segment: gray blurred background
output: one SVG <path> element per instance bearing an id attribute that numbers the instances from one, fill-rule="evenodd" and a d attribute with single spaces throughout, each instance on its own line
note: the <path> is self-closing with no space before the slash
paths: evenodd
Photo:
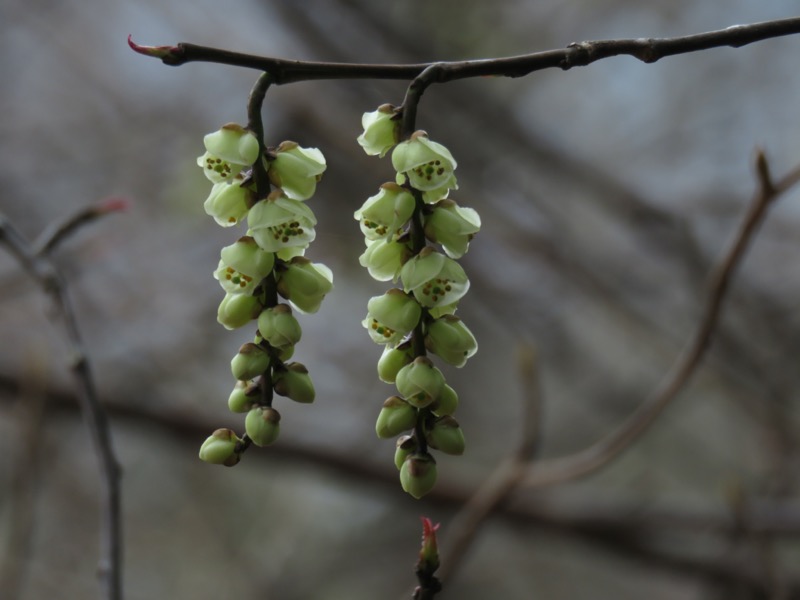
<path id="1" fill-rule="evenodd" d="M 330 166 L 310 205 L 319 217 L 318 238 L 307 255 L 333 268 L 336 286 L 318 314 L 300 318 L 305 333 L 294 357 L 308 366 L 318 390 L 315 405 L 275 404 L 283 415 L 281 439 L 273 448 L 249 451 L 236 469 L 213 468 L 196 459 L 200 442 L 218 425 L 243 430 L 243 418 L 228 413 L 229 360 L 250 333 L 225 331 L 214 319 L 222 291 L 211 277 L 221 247 L 236 239 L 202 212 L 209 185 L 195 164 L 205 134 L 230 121 L 245 122 L 245 100 L 257 73 L 208 63 L 172 68 L 129 51 L 125 39 L 155 45 L 189 42 L 287 58 L 342 61 L 413 62 L 522 54 L 597 38 L 674 36 L 794 15 L 791 1 L 457 0 L 386 2 L 343 0 L 213 2 L 208 0 L 4 1 L 0 4 L 0 209 L 29 236 L 87 204 L 112 195 L 132 199 L 131 209 L 81 230 L 58 252 L 112 424 L 115 446 L 124 470 L 125 598 L 349 599 L 401 598 L 411 588 L 422 514 L 441 522 L 443 538 L 457 509 L 519 441 L 522 406 L 533 390 L 522 385 L 516 359 L 520 345 L 534 346 L 539 358 L 543 458 L 579 450 L 607 433 L 636 407 L 667 370 L 699 317 L 707 272 L 733 231 L 754 189 L 752 156 L 760 144 L 778 176 L 800 161 L 798 36 L 666 59 L 650 66 L 623 56 L 566 72 L 552 70 L 516 80 L 483 79 L 430 88 L 421 105 L 417 124 L 451 149 L 459 163 L 457 200 L 480 211 L 485 225 L 463 261 L 473 285 L 458 312 L 477 335 L 481 348 L 465 369 L 444 371 L 462 397 L 458 415 L 469 444 L 464 458 L 441 457 L 437 493 L 417 502 L 402 492 L 392 462 L 393 442 L 376 440 L 373 427 L 381 403 L 393 390 L 374 376 L 379 351 L 360 326 L 368 298 L 385 290 L 357 264 L 364 245 L 352 213 L 392 175 L 390 161 L 366 157 L 356 143 L 361 114 L 385 102 L 401 103 L 404 82 L 306 82 L 270 90 L 264 108 L 268 144 L 288 139 L 324 150 Z M 800 193 L 792 191 L 773 210 L 738 276 L 708 360 L 689 386 L 642 440 L 611 466 L 585 480 L 544 490 L 521 490 L 487 523 L 441 598 L 688 599 L 800 597 L 800 516 L 797 509 Z M 47 301 L 4 252 L 0 257 L 0 572 L 18 600 L 96 597 L 99 485 L 96 461 L 74 403 L 63 342 L 47 320 Z"/>

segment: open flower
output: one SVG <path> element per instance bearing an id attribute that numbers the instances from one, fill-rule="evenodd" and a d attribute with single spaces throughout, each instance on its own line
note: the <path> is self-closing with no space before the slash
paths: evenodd
<path id="1" fill-rule="evenodd" d="M 223 289 L 228 293 L 246 293 L 251 294 L 255 286 L 272 271 L 274 263 L 274 254 L 260 248 L 252 237 L 246 236 L 241 238 L 231 245 L 224 247 L 221 252 L 221 258 L 218 269 L 214 272 L 214 276 L 220 283 Z"/>
<path id="2" fill-rule="evenodd" d="M 333 288 L 333 275 L 328 267 L 320 263 L 313 263 L 304 257 L 295 257 L 285 264 L 285 269 L 279 273 L 278 290 L 279 294 L 288 300 L 298 310 L 303 313 L 314 313 L 318 311 L 323 299 Z"/>
<path id="3" fill-rule="evenodd" d="M 413 195 L 405 189 L 394 183 L 387 183 L 382 185 L 378 194 L 367 199 L 360 209 L 354 213 L 354 218 L 360 222 L 361 230 L 367 240 L 391 239 L 401 232 L 406 223 L 410 220 L 415 208 L 415 201 Z"/>
<path id="4" fill-rule="evenodd" d="M 390 104 L 383 104 L 376 111 L 364 113 L 362 117 L 362 125 L 365 131 L 356 139 L 367 155 L 378 155 L 382 157 L 399 141 L 400 122 L 396 108 Z"/>
<path id="5" fill-rule="evenodd" d="M 259 149 L 258 141 L 254 134 L 238 124 L 226 124 L 219 130 L 204 137 L 204 144 L 207 152 L 197 159 L 197 164 L 202 167 L 207 178 L 214 183 L 229 182 L 246 167 L 252 165 L 258 157 Z"/>
<path id="6" fill-rule="evenodd" d="M 316 148 L 302 148 L 296 142 L 285 141 L 278 146 L 275 153 L 275 158 L 269 162 L 268 176 L 273 185 L 282 189 L 286 196 L 295 200 L 306 200 L 314 194 L 317 184 L 326 168 L 326 161 L 321 151 Z"/>
<path id="7" fill-rule="evenodd" d="M 403 179 L 407 178 L 414 188 L 423 192 L 423 199 L 430 203 L 435 202 L 447 196 L 450 189 L 456 189 L 457 185 L 454 173 L 457 163 L 447 148 L 440 144 L 430 141 L 424 131 L 416 131 L 409 139 L 397 145 L 392 154 L 392 162 L 396 171 Z"/>
<path id="8" fill-rule="evenodd" d="M 433 307 L 451 305 L 465 295 L 469 288 L 469 281 L 462 267 L 454 260 L 434 251 L 431 247 L 426 247 L 416 256 L 405 263 L 400 272 L 400 276 L 404 285 L 404 291 L 413 293 L 418 302 L 425 307 Z"/>
<path id="9" fill-rule="evenodd" d="M 459 206 L 454 200 L 443 199 L 434 206 L 432 212 L 424 218 L 424 229 L 426 237 L 432 241 L 441 244 L 446 254 L 452 258 L 459 258 L 466 253 L 470 242 L 476 233 L 480 230 L 481 224 L 480 215 L 473 209 Z"/>
<path id="10" fill-rule="evenodd" d="M 306 248 L 315 238 L 315 230 L 316 218 L 311 209 L 302 202 L 288 198 L 280 191 L 275 191 L 264 200 L 257 203 L 253 206 L 248 215 L 248 232 L 262 249 L 268 252 L 277 252 L 283 249 L 295 247 Z"/>
<path id="11" fill-rule="evenodd" d="M 239 223 L 247 214 L 252 203 L 253 193 L 247 188 L 242 186 L 243 178 L 239 175 L 235 175 L 230 182 L 222 182 L 214 184 L 210 193 L 204 203 L 204 210 L 208 215 L 213 217 L 218 224 L 224 227 L 230 227 Z"/>

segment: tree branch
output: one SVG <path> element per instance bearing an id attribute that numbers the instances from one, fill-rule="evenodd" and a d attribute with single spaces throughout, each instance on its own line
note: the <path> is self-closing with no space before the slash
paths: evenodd
<path id="1" fill-rule="evenodd" d="M 575 479 L 597 471 L 618 456 L 638 439 L 678 394 L 696 370 L 705 354 L 720 316 L 722 305 L 734 271 L 741 261 L 758 227 L 763 221 L 770 205 L 784 192 L 800 180 L 800 165 L 778 182 L 772 181 L 766 159 L 762 151 L 758 150 L 756 158 L 756 168 L 759 188 L 729 248 L 712 274 L 710 287 L 702 317 L 690 341 L 660 385 L 634 412 L 625 422 L 609 435 L 584 450 L 568 456 L 544 460 L 536 463 L 524 482 L 527 487 L 541 487 Z"/>
<path id="2" fill-rule="evenodd" d="M 65 284 L 59 271 L 48 258 L 47 253 L 69 234 L 76 231 L 78 227 L 101 215 L 122 208 L 118 200 L 82 210 L 49 233 L 45 232 L 37 246 L 38 252 L 11 223 L 4 215 L 0 214 L 0 244 L 5 245 L 24 270 L 37 281 L 45 293 L 50 296 L 62 323 L 66 340 L 70 348 L 70 365 L 76 384 L 81 411 L 88 427 L 101 468 L 104 493 L 102 524 L 102 554 L 99 571 L 104 590 L 103 597 L 109 600 L 120 600 L 122 596 L 121 572 L 122 545 L 120 471 L 111 443 L 110 430 L 106 414 L 98 398 L 89 360 L 84 348 L 76 318 L 65 289 Z"/>
<path id="3" fill-rule="evenodd" d="M 627 55 L 646 63 L 652 63 L 664 57 L 700 51 L 716 47 L 739 47 L 758 41 L 800 33 L 800 17 L 742 25 L 736 25 L 719 30 L 673 38 L 644 38 L 575 42 L 565 48 L 503 58 L 445 62 L 440 62 L 435 81 L 439 83 L 460 79 L 484 76 L 522 77 L 536 71 L 552 68 L 567 70 L 576 66 L 584 66 L 609 57 Z M 210 62 L 260 70 L 269 73 L 275 85 L 314 80 L 347 79 L 382 79 L 413 80 L 434 63 L 402 64 L 369 64 L 304 61 L 290 60 L 246 54 L 188 43 L 180 43 L 176 46 L 143 46 L 135 43 L 129 35 L 128 42 L 133 50 L 141 54 L 161 59 L 164 64 L 178 66 L 192 62 Z"/>

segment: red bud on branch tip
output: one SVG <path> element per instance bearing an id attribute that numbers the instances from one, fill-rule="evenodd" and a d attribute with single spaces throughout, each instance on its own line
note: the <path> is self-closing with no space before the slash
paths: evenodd
<path id="1" fill-rule="evenodd" d="M 147 56 L 164 59 L 172 57 L 172 58 L 176 58 L 181 51 L 179 47 L 175 46 L 144 46 L 136 44 L 132 39 L 132 35 L 129 34 L 128 38 L 128 44 L 131 49 L 140 54 Z"/>
<path id="2" fill-rule="evenodd" d="M 95 210 L 97 214 L 105 214 L 113 212 L 125 212 L 130 208 L 131 204 L 130 199 L 119 197 L 112 197 L 102 201 L 96 205 Z"/>
<path id="3" fill-rule="evenodd" d="M 439 564 L 438 545 L 437 547 L 436 532 L 441 524 L 434 525 L 430 519 L 426 517 L 421 517 L 423 528 L 422 546 L 420 551 L 418 567 L 419 569 L 431 574 L 438 568 Z"/>

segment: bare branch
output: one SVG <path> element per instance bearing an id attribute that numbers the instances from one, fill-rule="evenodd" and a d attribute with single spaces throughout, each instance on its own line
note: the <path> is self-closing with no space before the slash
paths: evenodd
<path id="1" fill-rule="evenodd" d="M 702 317 L 688 344 L 660 385 L 617 430 L 584 450 L 568 456 L 540 461 L 534 467 L 523 483 L 528 487 L 541 487 L 575 479 L 597 471 L 618 456 L 638 439 L 678 394 L 696 370 L 705 354 L 720 316 L 721 308 L 733 274 L 743 257 L 758 227 L 766 216 L 767 210 L 775 199 L 800 179 L 800 166 L 776 184 L 772 182 L 764 153 L 759 150 L 756 159 L 759 188 L 729 248 L 712 274 L 710 287 Z"/>
<path id="2" fill-rule="evenodd" d="M 664 57 L 700 51 L 716 47 L 739 47 L 758 41 L 800 33 L 800 17 L 742 25 L 735 25 L 724 29 L 674 38 L 645 38 L 587 41 L 571 44 L 566 48 L 511 57 L 438 63 L 435 81 L 439 83 L 460 79 L 484 76 L 522 77 L 536 71 L 552 68 L 567 70 L 576 66 L 585 66 L 602 59 L 623 55 L 631 56 L 646 63 L 652 63 Z M 143 55 L 159 58 L 167 65 L 178 66 L 191 62 L 208 62 L 250 68 L 270 73 L 276 85 L 312 80 L 335 79 L 387 79 L 412 80 L 435 63 L 407 64 L 367 64 L 301 61 L 251 55 L 187 43 L 180 43 L 176 46 L 144 46 L 134 43 L 129 35 L 128 42 L 133 50 Z"/>
<path id="3" fill-rule="evenodd" d="M 96 455 L 100 463 L 104 488 L 102 527 L 103 549 L 99 571 L 104 590 L 103 597 L 109 600 L 118 600 L 122 599 L 121 574 L 121 559 L 122 553 L 120 475 L 119 467 L 112 447 L 107 417 L 97 395 L 89 361 L 84 349 L 77 321 L 66 292 L 64 282 L 58 270 L 48 258 L 46 253 L 80 225 L 108 211 L 98 213 L 96 208 L 82 211 L 49 234 L 44 236 L 39 246 L 41 251 L 37 253 L 23 236 L 4 215 L 0 214 L 0 244 L 4 244 L 26 272 L 30 274 L 51 298 L 65 332 L 65 338 L 70 348 L 70 365 L 76 384 L 81 410 L 92 438 Z M 117 205 L 110 205 L 112 210 L 117 210 Z"/>

